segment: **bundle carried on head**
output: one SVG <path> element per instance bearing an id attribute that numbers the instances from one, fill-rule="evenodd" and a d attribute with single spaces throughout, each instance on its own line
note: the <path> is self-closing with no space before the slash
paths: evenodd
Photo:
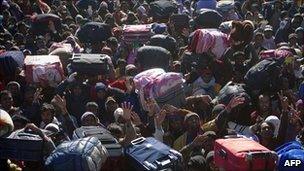
<path id="1" fill-rule="evenodd" d="M 229 38 L 231 42 L 231 46 L 236 50 L 241 50 L 252 41 L 254 33 L 254 26 L 252 22 L 248 20 L 244 20 L 246 21 L 233 21 L 232 24 L 231 32 L 230 33 Z"/>

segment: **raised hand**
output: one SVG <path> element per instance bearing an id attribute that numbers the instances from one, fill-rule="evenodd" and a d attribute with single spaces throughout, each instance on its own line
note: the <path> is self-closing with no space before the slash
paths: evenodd
<path id="1" fill-rule="evenodd" d="M 281 105 L 283 111 L 287 111 L 289 106 L 288 98 L 285 96 L 284 97 L 281 91 L 279 94 L 278 92 L 278 95 Z"/>
<path id="2" fill-rule="evenodd" d="M 140 118 L 137 113 L 132 111 L 131 113 L 131 117 L 133 124 L 137 126 L 142 124 L 142 122 Z"/>
<path id="3" fill-rule="evenodd" d="M 131 115 L 133 107 L 134 106 L 129 103 L 131 102 L 125 102 L 121 104 L 121 106 L 123 110 L 123 114 L 122 118 L 123 117 L 125 121 L 130 121 L 131 119 Z"/>
<path id="4" fill-rule="evenodd" d="M 167 112 L 167 111 L 162 109 L 156 116 L 155 114 L 155 123 L 157 128 L 161 128 L 163 122 L 164 122 Z"/>
<path id="5" fill-rule="evenodd" d="M 245 98 L 240 96 L 234 96 L 230 101 L 228 105 L 226 106 L 226 110 L 229 112 L 234 108 L 244 103 L 245 102 Z"/>
<path id="6" fill-rule="evenodd" d="M 41 96 L 42 88 L 37 88 L 35 94 L 34 95 L 33 102 L 40 102 L 38 101 L 42 100 L 43 96 L 42 94 Z"/>

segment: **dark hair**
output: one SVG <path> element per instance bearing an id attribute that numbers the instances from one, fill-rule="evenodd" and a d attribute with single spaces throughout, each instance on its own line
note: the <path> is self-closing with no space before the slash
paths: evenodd
<path id="1" fill-rule="evenodd" d="M 119 134 L 123 134 L 123 130 L 121 126 L 115 123 L 110 123 L 112 124 L 108 125 L 107 129 L 112 133 L 110 134 L 118 135 Z"/>
<path id="2" fill-rule="evenodd" d="M 53 105 L 48 103 L 43 103 L 41 108 L 41 112 L 48 111 L 50 111 L 54 116 L 55 113 L 55 109 Z"/>

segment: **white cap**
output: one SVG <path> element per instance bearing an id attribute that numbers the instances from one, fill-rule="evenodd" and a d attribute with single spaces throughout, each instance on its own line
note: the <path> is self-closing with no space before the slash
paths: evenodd
<path id="1" fill-rule="evenodd" d="M 280 125 L 280 120 L 277 116 L 271 115 L 272 116 L 268 116 L 265 120 L 265 121 L 273 124 L 275 128 L 274 133 L 275 138 L 278 134 L 279 129 Z"/>

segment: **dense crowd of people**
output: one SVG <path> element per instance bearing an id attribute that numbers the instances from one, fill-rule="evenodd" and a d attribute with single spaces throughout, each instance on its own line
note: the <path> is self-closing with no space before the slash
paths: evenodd
<path id="1" fill-rule="evenodd" d="M 254 140 L 270 150 L 274 150 L 283 144 L 295 140 L 304 143 L 304 90 L 303 75 L 304 63 L 303 59 L 304 41 L 304 2 L 300 0 L 291 1 L 245 0 L 226 1 L 220 0 L 170 0 L 173 10 L 154 12 L 155 1 L 147 0 L 130 1 L 124 0 L 31 0 L 27 1 L 7 0 L 0 0 L 0 117 L 10 117 L 13 122 L 7 125 L 0 124 L 1 136 L 7 136 L 14 132 L 24 128 L 33 130 L 47 142 L 45 153 L 46 158 L 62 142 L 74 140 L 75 129 L 85 126 L 105 127 L 119 142 L 124 147 L 130 146 L 131 141 L 139 137 L 153 137 L 181 153 L 183 157 L 184 170 L 218 170 L 213 161 L 215 141 L 228 135 L 241 136 Z M 183 97 L 175 96 L 164 103 L 150 94 L 138 89 L 138 74 L 153 68 L 161 68 L 167 72 L 179 73 L 183 80 Z M 63 69 L 62 78 L 58 77 L 55 82 L 29 81 L 28 76 L 26 57 L 36 55 L 59 55 Z M 104 74 L 85 74 L 72 70 L 70 59 L 76 53 L 87 54 L 104 54 L 108 56 L 109 71 Z M 277 69 L 265 76 L 258 76 L 252 81 L 249 77 L 257 65 L 270 56 L 282 61 Z M 125 34 L 127 25 L 151 25 L 151 36 L 146 40 L 132 40 L 127 43 Z M 22 60 L 8 75 L 4 68 L 9 65 L 1 60 L 8 51 Z M 144 61 L 137 57 L 143 54 L 142 48 L 152 48 L 159 47 L 169 55 L 168 63 L 157 62 L 162 56 L 151 50 Z M 15 163 L 17 167 L 31 170 L 37 166 L 18 161 L 10 161 L 2 159 L 0 171 Z M 97 26 L 109 27 L 110 33 L 88 31 L 81 33 L 90 22 Z M 224 35 L 225 40 L 209 39 L 201 35 Z M 226 94 L 230 86 L 235 88 L 234 93 L 244 88 L 241 94 Z M 179 21 L 187 24 L 176 24 L 173 15 L 187 17 Z M 202 18 L 207 10 L 212 11 L 209 18 Z M 52 136 L 48 136 L 43 130 L 53 131 Z M 46 60 L 51 58 L 44 56 Z"/>

